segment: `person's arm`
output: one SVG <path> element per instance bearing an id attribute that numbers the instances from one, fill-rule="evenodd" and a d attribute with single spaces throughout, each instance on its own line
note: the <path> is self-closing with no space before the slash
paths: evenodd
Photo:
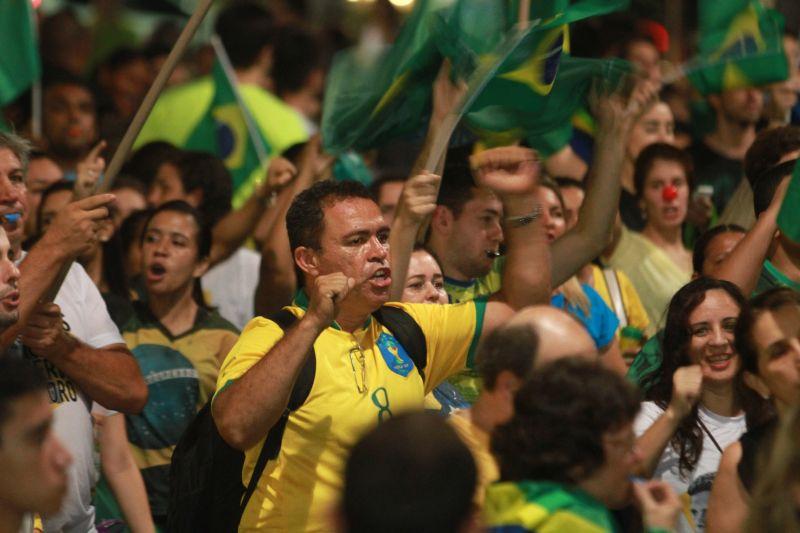
<path id="1" fill-rule="evenodd" d="M 316 278 L 314 287 L 307 287 L 310 298 L 309 308 L 304 317 L 287 330 L 282 338 L 255 364 L 243 375 L 218 392 L 212 404 L 212 415 L 222 437 L 231 446 L 244 452 L 263 438 L 278 420 L 286 408 L 292 388 L 306 359 L 316 339 L 332 322 L 336 316 L 338 305 L 353 287 L 354 281 L 340 272 Z"/>
<path id="2" fill-rule="evenodd" d="M 273 194 L 288 184 L 296 176 L 297 171 L 292 163 L 281 157 L 277 157 L 270 162 L 265 183 L 259 186 L 246 202 L 239 209 L 230 212 L 214 226 L 212 236 L 212 246 L 210 255 L 211 267 L 223 261 L 236 251 L 253 231 L 266 210 L 270 209 L 269 200 Z"/>
<path id="3" fill-rule="evenodd" d="M 663 532 L 675 530 L 682 506 L 680 499 L 670 485 L 666 482 L 658 480 L 650 480 L 633 484 L 635 502 L 641 513 L 646 532 L 659 531 Z"/>
<path id="4" fill-rule="evenodd" d="M 529 305 L 549 303 L 551 290 L 550 253 L 541 218 L 541 207 L 535 202 L 540 170 L 536 154 L 533 150 L 520 147 L 504 147 L 487 150 L 471 157 L 470 161 L 477 185 L 491 189 L 503 203 L 503 235 L 507 249 L 501 289 L 492 299 L 503 301 L 516 310 Z"/>
<path id="5" fill-rule="evenodd" d="M 101 465 L 105 477 L 123 513 L 126 522 L 132 533 L 150 533 L 156 531 L 153 521 L 145 487 L 141 474 L 133 459 L 127 437 L 124 416 L 119 413 L 103 417 L 100 423 L 99 442 Z"/>
<path id="6" fill-rule="evenodd" d="M 39 241 L 31 250 L 19 266 L 20 271 L 19 290 L 20 294 L 19 315 L 17 323 L 5 329 L 0 337 L 0 342 L 3 348 L 8 348 L 15 340 L 38 304 L 54 283 L 62 269 L 82 253 L 86 252 L 97 238 L 98 222 L 109 215 L 106 206 L 116 198 L 111 194 L 103 194 L 90 197 L 68 204 L 59 214 Z"/>
<path id="7" fill-rule="evenodd" d="M 581 207 L 578 224 L 552 244 L 551 253 L 552 260 L 553 286 L 561 285 L 602 252 L 608 243 L 619 203 L 621 170 L 624 160 L 626 143 L 632 127 L 641 113 L 657 94 L 653 82 L 640 81 L 625 102 L 618 94 L 603 100 L 597 107 L 598 127 L 595 139 L 594 160 L 587 179 L 586 197 Z"/>
<path id="8" fill-rule="evenodd" d="M 775 233 L 778 231 L 777 218 L 790 181 L 787 176 L 780 184 L 768 208 L 760 214 L 755 224 L 727 257 L 719 265 L 717 274 L 719 278 L 731 282 L 739 287 L 743 294 L 748 295 L 752 294 L 756 287 L 759 276 L 774 240 Z"/>
<path id="9" fill-rule="evenodd" d="M 411 178 L 405 183 L 399 204 L 391 228 L 389 242 L 391 253 L 390 265 L 392 282 L 389 301 L 401 301 L 407 277 L 410 260 L 414 247 L 419 228 L 427 217 L 432 214 L 436 207 L 437 196 L 441 177 L 435 174 L 424 172 Z"/>
<path id="10" fill-rule="evenodd" d="M 682 420 L 689 415 L 695 403 L 699 400 L 702 384 L 702 371 L 699 364 L 680 368 L 675 373 L 673 379 L 673 391 L 670 403 L 663 413 L 637 440 L 637 446 L 642 455 L 640 475 L 648 478 L 652 476 L 667 445 L 677 430 Z"/>
<path id="11" fill-rule="evenodd" d="M 72 379 L 85 394 L 106 408 L 127 413 L 138 413 L 143 409 L 147 400 L 148 390 L 135 359 L 124 344 L 115 344 L 98 348 L 93 348 L 75 338 L 64 330 L 63 323 L 59 306 L 53 303 L 39 305 L 31 315 L 21 333 L 21 340 L 35 355 L 45 358 Z"/>
<path id="12" fill-rule="evenodd" d="M 619 345 L 619 340 L 617 335 L 615 335 L 610 343 L 600 350 L 600 361 L 602 365 L 622 376 L 627 375 L 628 368 L 622 356 Z"/>
<path id="13" fill-rule="evenodd" d="M 735 442 L 726 448 L 722 456 L 709 499 L 706 518 L 706 532 L 711 533 L 723 533 L 737 531 L 741 531 L 747 518 L 749 509 L 749 496 L 738 475 L 737 468 L 741 459 L 742 451 L 740 442 Z"/>

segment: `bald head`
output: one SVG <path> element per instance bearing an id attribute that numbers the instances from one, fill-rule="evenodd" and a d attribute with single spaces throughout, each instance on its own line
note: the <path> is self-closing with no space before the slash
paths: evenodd
<path id="1" fill-rule="evenodd" d="M 564 311 L 551 306 L 539 305 L 524 308 L 520 311 L 508 322 L 508 327 L 526 325 L 533 328 L 539 339 L 538 351 L 534 366 L 538 368 L 555 360 L 571 356 L 576 356 L 595 361 L 599 356 L 594 342 L 584 327 L 576 318 Z"/>

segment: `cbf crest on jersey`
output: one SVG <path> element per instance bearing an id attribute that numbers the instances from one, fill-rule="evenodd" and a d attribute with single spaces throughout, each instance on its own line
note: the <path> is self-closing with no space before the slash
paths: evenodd
<path id="1" fill-rule="evenodd" d="M 377 341 L 377 345 L 382 356 L 389 369 L 400 376 L 407 377 L 414 367 L 414 363 L 405 350 L 392 335 L 382 332 Z"/>

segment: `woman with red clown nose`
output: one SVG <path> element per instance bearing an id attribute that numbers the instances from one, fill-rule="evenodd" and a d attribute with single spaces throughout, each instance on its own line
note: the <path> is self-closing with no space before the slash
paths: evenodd
<path id="1" fill-rule="evenodd" d="M 691 252 L 684 247 L 682 239 L 682 227 L 687 215 L 692 174 L 692 164 L 688 154 L 674 146 L 656 142 L 644 149 L 635 162 L 634 179 L 636 195 L 646 222 L 640 233 L 622 227 L 605 259 L 607 264 L 622 271 L 628 276 L 638 292 L 652 323 L 661 326 L 666 308 L 675 292 L 690 280 L 692 269 Z"/>

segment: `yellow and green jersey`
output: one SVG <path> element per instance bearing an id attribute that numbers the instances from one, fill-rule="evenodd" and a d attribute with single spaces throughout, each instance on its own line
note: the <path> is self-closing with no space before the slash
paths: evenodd
<path id="1" fill-rule="evenodd" d="M 156 516 L 166 515 L 167 509 L 169 467 L 175 445 L 200 408 L 209 400 L 215 388 L 220 364 L 218 354 L 236 341 L 238 330 L 214 311 L 199 308 L 193 327 L 181 335 L 173 336 L 152 314 L 143 302 L 135 302 L 135 314 L 123 328 L 123 338 L 136 359 L 148 388 L 148 400 L 142 412 L 136 415 L 126 415 L 126 426 L 135 462 L 140 469 L 145 482 L 152 512 Z"/>
<path id="2" fill-rule="evenodd" d="M 134 149 L 152 141 L 167 141 L 179 147 L 186 147 L 191 136 L 208 112 L 215 94 L 215 85 L 211 75 L 170 89 L 160 96 L 136 140 Z M 255 85 L 241 84 L 239 88 L 242 97 L 264 138 L 274 154 L 279 154 L 292 145 L 307 140 L 308 135 L 296 111 L 295 111 L 269 92 Z M 236 189 L 233 200 L 233 205 L 236 209 L 249 198 L 257 184 L 262 180 L 265 174 L 265 169 L 257 168 L 246 182 Z"/>
<path id="3" fill-rule="evenodd" d="M 523 533 L 527 532 L 548 533 L 607 533 L 620 531 L 608 509 L 587 493 L 579 489 L 551 482 L 524 481 L 517 483 L 507 482 L 495 483 L 488 488 L 483 508 L 484 520 L 490 533 Z"/>
<path id="4" fill-rule="evenodd" d="M 314 343 L 315 373 L 312 386 L 304 404 L 289 414 L 277 459 L 268 462 L 240 522 L 240 531 L 326 531 L 331 529 L 329 514 L 342 486 L 344 462 L 351 448 L 359 438 L 377 424 L 400 412 L 423 409 L 425 395 L 446 378 L 472 362 L 483 320 L 485 302 L 471 302 L 457 305 L 437 305 L 390 303 L 409 314 L 423 331 L 427 350 L 427 360 L 423 379 L 405 350 L 385 327 L 372 317 L 359 329 L 351 333 L 344 331 L 335 323 L 322 332 Z M 248 324 L 222 366 L 218 381 L 219 391 L 244 374 L 263 357 L 283 335 L 281 328 L 270 320 L 258 316 Z M 247 486 L 264 441 L 246 451 L 242 475 L 243 484 Z M 307 301 L 302 293 L 288 310 L 299 319 L 304 315 Z"/>

